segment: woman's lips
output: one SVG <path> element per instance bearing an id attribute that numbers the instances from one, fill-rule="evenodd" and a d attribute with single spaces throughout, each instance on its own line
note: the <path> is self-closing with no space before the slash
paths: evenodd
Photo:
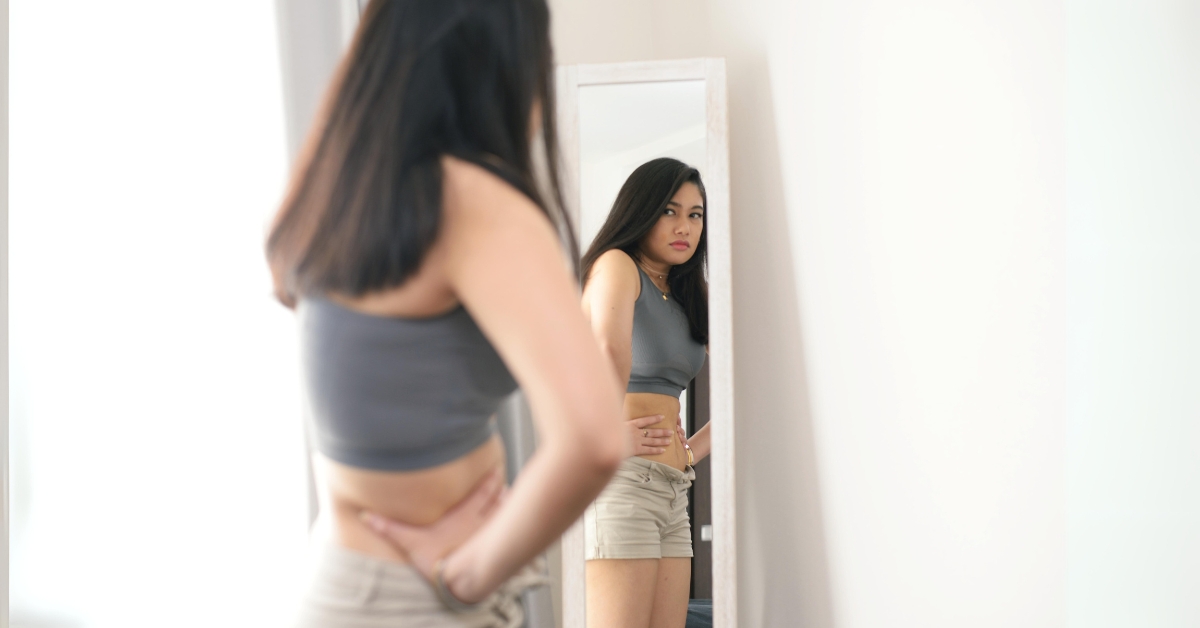
<path id="1" fill-rule="evenodd" d="M 675 249 L 680 251 L 687 250 L 691 246 L 687 241 L 679 240 L 671 243 L 670 242 L 670 246 Z"/>

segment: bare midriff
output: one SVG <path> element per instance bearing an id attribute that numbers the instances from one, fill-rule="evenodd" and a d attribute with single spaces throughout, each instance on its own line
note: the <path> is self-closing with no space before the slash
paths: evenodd
<path id="1" fill-rule="evenodd" d="M 366 526 L 359 517 L 363 511 L 369 511 L 402 523 L 425 525 L 432 523 L 467 496 L 480 480 L 495 468 L 503 468 L 505 459 L 503 445 L 498 435 L 494 435 L 488 442 L 462 457 L 436 467 L 404 472 L 379 471 L 346 466 L 319 454 L 313 457 L 321 510 L 315 531 L 336 544 L 358 552 L 396 562 L 407 563 L 409 559 Z"/>
<path id="2" fill-rule="evenodd" d="M 654 415 L 663 415 L 663 419 L 647 429 L 667 429 L 671 431 L 670 443 L 665 447 L 666 451 L 660 454 L 650 454 L 638 456 L 645 459 L 666 464 L 681 471 L 685 469 L 687 464 L 687 455 L 675 432 L 680 410 L 679 398 L 656 393 L 626 393 L 624 400 L 625 415 L 629 420 Z"/>

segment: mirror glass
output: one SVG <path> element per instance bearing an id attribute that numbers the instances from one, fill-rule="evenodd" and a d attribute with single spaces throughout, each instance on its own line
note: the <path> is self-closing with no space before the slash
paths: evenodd
<path id="1" fill-rule="evenodd" d="M 700 80 L 582 86 L 579 90 L 580 154 L 580 237 L 585 246 L 590 243 L 608 215 L 620 187 L 636 167 L 654 158 L 672 157 L 700 170 L 703 179 L 706 154 L 705 82 Z"/>
<path id="2" fill-rule="evenodd" d="M 673 80 L 669 81 L 584 85 L 578 88 L 579 152 L 579 226 L 581 249 L 586 250 L 609 215 L 621 187 L 636 168 L 654 158 L 671 157 L 698 169 L 705 182 L 707 158 L 706 84 L 704 80 Z M 696 477 L 687 496 L 693 552 L 691 578 L 687 593 L 693 607 L 702 606 L 712 598 L 710 485 L 709 459 L 695 464 Z M 679 398 L 685 431 L 690 435 L 708 423 L 708 369 L 706 365 Z"/>

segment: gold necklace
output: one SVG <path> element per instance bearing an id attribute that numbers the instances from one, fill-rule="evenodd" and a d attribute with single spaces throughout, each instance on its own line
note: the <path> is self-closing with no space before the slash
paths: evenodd
<path id="1" fill-rule="evenodd" d="M 668 300 L 668 293 L 659 289 L 660 292 L 664 301 Z M 639 264 L 643 270 L 648 275 L 653 274 L 646 269 L 643 265 Z M 659 279 L 665 279 L 666 275 L 656 273 L 652 273 L 657 275 Z M 658 289 L 657 283 L 655 285 L 656 289 Z"/>

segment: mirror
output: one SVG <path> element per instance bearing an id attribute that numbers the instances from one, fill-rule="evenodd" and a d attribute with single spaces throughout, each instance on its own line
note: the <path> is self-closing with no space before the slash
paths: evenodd
<path id="1" fill-rule="evenodd" d="M 709 322 L 707 359 L 679 397 L 679 414 L 689 437 L 708 425 L 712 453 L 694 466 L 695 476 L 687 490 L 687 518 L 691 531 L 678 529 L 679 514 L 659 528 L 671 537 L 660 546 L 673 548 L 671 567 L 661 558 L 662 571 L 680 569 L 680 537 L 690 540 L 690 584 L 670 591 L 678 599 L 686 588 L 691 609 L 698 614 L 712 613 L 714 626 L 736 625 L 733 469 L 732 364 L 729 267 L 728 140 L 725 120 L 724 63 L 719 58 L 676 61 L 560 67 L 558 88 L 559 126 L 568 207 L 573 210 L 581 251 L 585 253 L 613 210 L 619 191 L 638 167 L 660 157 L 671 157 L 698 170 L 706 192 L 703 230 L 706 236 Z M 590 582 L 593 603 L 622 606 L 597 573 L 597 552 L 598 536 L 616 535 L 624 516 L 598 517 L 585 524 L 581 521 L 565 535 L 561 547 L 561 610 L 563 627 L 582 628 L 587 625 Z M 592 611 L 593 619 L 619 617 L 620 611 Z M 598 526 L 611 526 L 611 532 L 597 533 Z M 631 599 L 628 603 L 634 607 L 643 602 Z M 632 391 L 625 401 L 629 410 Z M 662 467 L 647 467 L 651 473 Z"/>

